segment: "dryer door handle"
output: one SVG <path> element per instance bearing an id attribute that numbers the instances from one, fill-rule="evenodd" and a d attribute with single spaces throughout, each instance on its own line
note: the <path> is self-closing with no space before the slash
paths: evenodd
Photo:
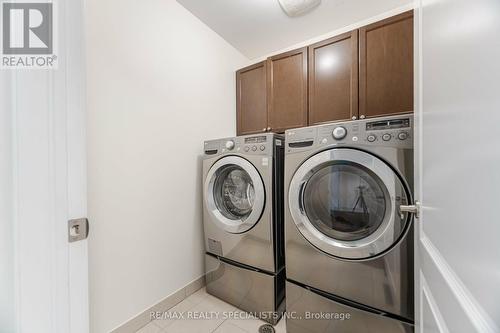
<path id="1" fill-rule="evenodd" d="M 409 213 L 414 214 L 416 218 L 418 218 L 420 214 L 420 204 L 417 200 L 414 205 L 400 205 L 400 211 Z"/>

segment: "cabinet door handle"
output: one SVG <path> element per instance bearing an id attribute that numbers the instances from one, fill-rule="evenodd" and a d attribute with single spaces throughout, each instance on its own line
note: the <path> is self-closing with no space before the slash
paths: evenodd
<path id="1" fill-rule="evenodd" d="M 271 131 L 272 128 L 271 127 L 267 127 L 267 131 Z"/>
<path id="2" fill-rule="evenodd" d="M 360 115 L 360 119 L 365 119 L 365 115 Z"/>
<path id="3" fill-rule="evenodd" d="M 358 118 L 356 116 L 352 116 L 352 120 L 356 120 Z"/>
<path id="4" fill-rule="evenodd" d="M 262 131 L 264 132 L 268 129 L 265 128 L 263 128 Z"/>

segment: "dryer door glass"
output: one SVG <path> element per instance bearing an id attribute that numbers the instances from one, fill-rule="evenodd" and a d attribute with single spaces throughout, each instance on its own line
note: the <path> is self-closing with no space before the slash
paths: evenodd
<path id="1" fill-rule="evenodd" d="M 245 219 L 250 215 L 254 202 L 255 196 L 255 192 L 252 180 L 248 173 L 240 167 L 236 165 L 229 165 L 224 167 L 220 170 L 214 185 L 214 197 L 218 208 L 223 215 L 228 218 L 234 220 Z"/>
<path id="2" fill-rule="evenodd" d="M 345 241 L 357 240 L 367 237 L 379 228 L 385 218 L 386 200 L 380 179 L 362 166 L 354 164 L 343 163 L 325 166 L 314 173 L 309 179 L 304 189 L 303 200 L 306 214 L 313 225 L 323 233 L 332 238 Z"/>
<path id="3" fill-rule="evenodd" d="M 246 159 L 236 156 L 230 155 L 217 160 L 212 166 L 207 173 L 204 185 L 204 200 L 206 211 L 212 222 L 225 231 L 231 233 L 242 233 L 251 229 L 259 220 L 264 210 L 266 198 L 264 184 L 257 168 Z"/>

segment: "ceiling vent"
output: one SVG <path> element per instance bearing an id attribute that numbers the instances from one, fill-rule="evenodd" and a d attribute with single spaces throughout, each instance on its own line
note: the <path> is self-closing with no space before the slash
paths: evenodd
<path id="1" fill-rule="evenodd" d="M 304 14 L 308 12 L 320 4 L 321 0 L 278 0 L 283 10 L 288 16 L 293 17 L 299 16 Z"/>

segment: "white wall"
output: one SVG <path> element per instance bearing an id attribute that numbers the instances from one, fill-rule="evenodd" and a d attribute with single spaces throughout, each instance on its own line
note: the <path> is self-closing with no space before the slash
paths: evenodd
<path id="1" fill-rule="evenodd" d="M 204 139 L 235 135 L 235 93 L 234 70 L 249 61 L 181 6 L 173 0 L 87 0 L 87 29 L 88 177 L 88 206 L 91 229 L 89 242 L 91 323 L 91 333 L 108 332 L 203 274 L 202 241 L 200 156 Z"/>

